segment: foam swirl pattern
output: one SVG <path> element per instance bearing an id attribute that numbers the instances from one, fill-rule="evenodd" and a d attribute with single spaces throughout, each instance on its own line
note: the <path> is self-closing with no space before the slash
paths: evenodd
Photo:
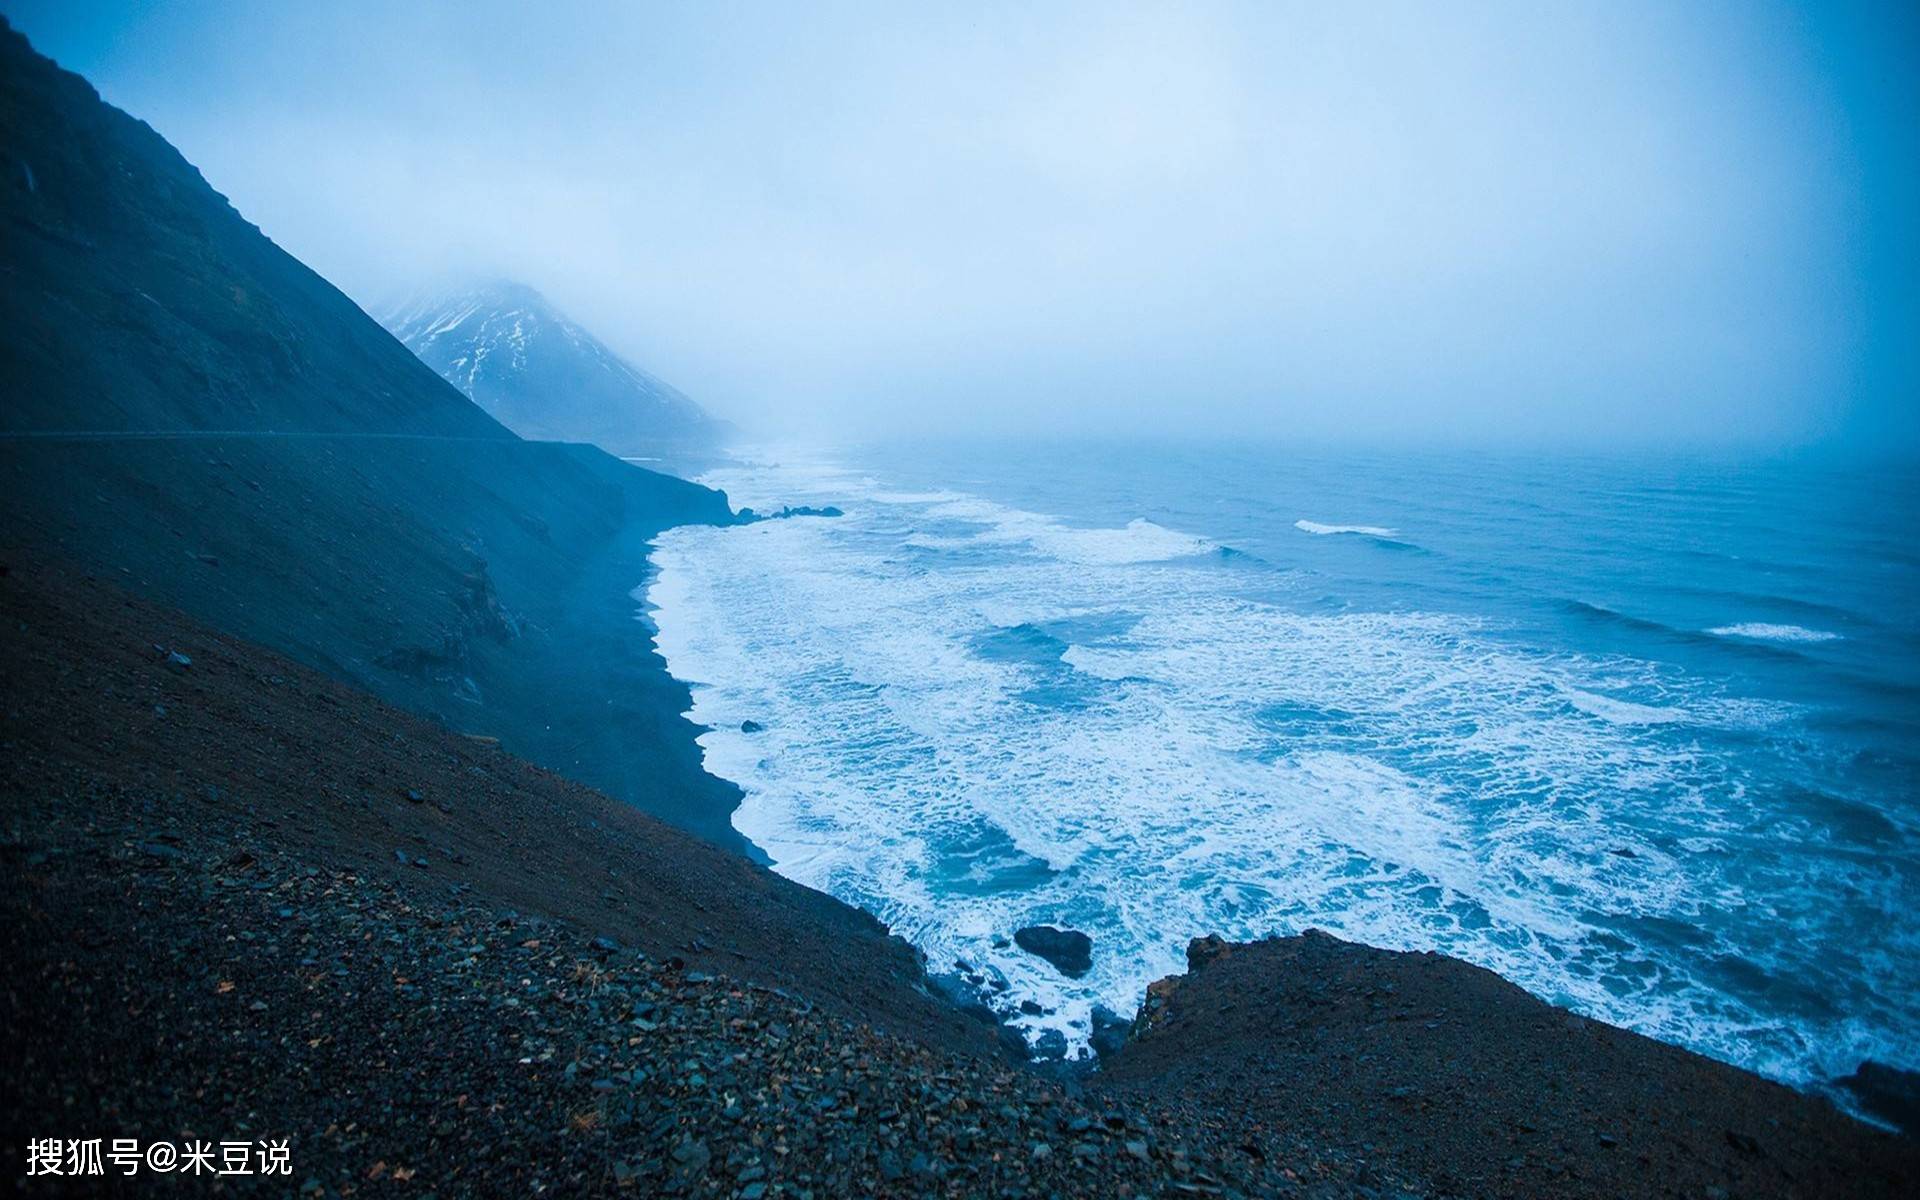
<path id="1" fill-rule="evenodd" d="M 964 963 L 1032 1038 L 1054 1028 L 1083 1054 L 1094 1004 L 1131 1014 L 1148 981 L 1181 968 L 1186 939 L 1211 930 L 1237 939 L 1316 926 L 1383 947 L 1439 949 L 1489 967 L 1553 1001 L 1793 1082 L 1843 1075 L 1866 1056 L 1914 1065 L 1920 985 L 1912 815 L 1822 740 L 1819 705 L 1667 653 L 1623 653 L 1619 632 L 1551 639 L 1436 586 L 1431 609 L 1353 602 L 1330 569 L 1287 553 L 1396 554 L 1390 535 L 1426 542 L 1412 513 L 1334 539 L 1278 515 L 1256 553 L 1230 547 L 1231 521 L 1188 532 L 1144 518 L 1084 525 L 954 489 L 915 490 L 827 463 L 788 459 L 715 472 L 737 505 L 837 504 L 846 515 L 672 531 L 660 540 L 648 598 L 671 671 L 691 684 L 708 768 L 745 789 L 734 823 L 788 876 L 867 908 L 924 950 L 936 971 Z M 1075 981 L 1007 943 L 1012 930 L 1034 922 L 1071 926 L 1093 936 L 1094 970 Z M 1667 628 L 1631 636 L 1729 655 L 1752 654 L 1737 637 Z M 1576 631 L 1596 624 L 1585 611 L 1560 618 Z"/>

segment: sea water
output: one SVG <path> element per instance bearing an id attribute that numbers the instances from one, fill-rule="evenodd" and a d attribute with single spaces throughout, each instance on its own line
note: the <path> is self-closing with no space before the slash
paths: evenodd
<path id="1" fill-rule="evenodd" d="M 1211 932 L 1239 940 L 1315 927 L 1380 947 L 1438 950 L 1490 968 L 1547 1000 L 1796 1084 L 1832 1078 L 1870 1058 L 1920 1068 L 1920 475 L 1887 461 L 1397 453 L 1087 441 L 752 453 L 707 477 L 739 506 L 835 505 L 843 514 L 671 531 L 661 539 L 648 598 L 671 672 L 691 685 L 708 768 L 744 789 L 734 823 L 785 875 L 869 910 L 924 951 L 935 971 L 965 969 L 1025 1034 L 1084 1054 L 1094 1006 L 1131 1016 L 1148 982 L 1183 968 L 1187 939 Z M 1075 980 L 1009 942 L 1028 924 L 1067 926 L 1092 936 L 1093 971 Z"/>

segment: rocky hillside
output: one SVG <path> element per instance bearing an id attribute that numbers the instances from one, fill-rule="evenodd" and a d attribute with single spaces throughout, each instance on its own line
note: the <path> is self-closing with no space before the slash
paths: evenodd
<path id="1" fill-rule="evenodd" d="M 1224 1135 L 1155 1103 L 1116 1102 L 1023 1069 L 1002 1056 L 993 1026 L 942 1003 L 912 953 L 867 916 L 489 746 L 411 718 L 316 673 L 101 583 L 9 553 L 0 558 L 0 672 L 9 690 L 0 718 L 0 949 L 8 968 L 0 985 L 0 1164 L 21 1180 L 28 1138 L 290 1139 L 291 1178 L 192 1181 L 146 1174 L 125 1184 L 136 1195 L 217 1186 L 264 1195 L 682 1195 L 703 1197 L 1293 1195 L 1357 1198 L 1367 1159 L 1289 1137 Z M 52 1181 L 25 1179 L 25 1190 L 69 1194 Z"/>
<path id="2" fill-rule="evenodd" d="M 387 327 L 423 361 L 505 425 L 528 439 L 592 442 L 616 454 L 634 456 L 714 441 L 725 429 L 682 392 L 623 359 L 528 286 L 510 281 L 493 281 L 470 287 L 421 293 L 396 306 L 382 318 Z"/>
<path id="3" fill-rule="evenodd" d="M 290 1138 L 294 1175 L 265 1194 L 836 1196 L 1587 1197 L 1907 1197 L 1920 1177 L 1920 1143 L 1867 1129 L 1813 1098 L 1546 1005 L 1486 972 L 1436 955 L 1392 954 L 1315 935 L 1246 946 L 1197 942 L 1190 972 L 1155 985 L 1126 1040 L 1095 1075 L 1056 1079 L 1006 1060 L 992 1026 L 944 1004 L 910 951 L 866 916 L 594 793 L 107 584 L 0 548 L 0 677 L 8 682 L 0 723 L 0 950 L 9 966 L 0 989 L 0 1157 L 18 1178 L 28 1137 Z M 188 1181 L 146 1178 L 134 1190 L 176 1190 Z"/>
<path id="4" fill-rule="evenodd" d="M 1110 1095 L 1173 1097 L 1191 1114 L 1223 1121 L 1223 1127 L 1314 1135 L 1328 1152 L 1365 1153 L 1383 1169 L 1420 1179 L 1433 1194 L 1466 1196 L 1621 1197 L 1899 1196 L 1920 1187 L 1920 1141 L 1869 1129 L 1828 1104 L 1744 1071 L 1544 1003 L 1491 972 L 1439 954 L 1389 952 L 1311 933 L 1246 945 L 1199 938 L 1188 947 L 1189 972 L 1152 986 L 1126 1044 L 1107 1060 L 1103 1083 Z"/>
<path id="5" fill-rule="evenodd" d="M 730 845 L 743 846 L 727 822 L 737 794 L 700 770 L 685 695 L 652 651 L 630 593 L 646 576 L 648 539 L 672 524 L 733 519 L 721 494 L 630 466 L 591 447 L 523 443 L 421 363 L 357 306 L 250 226 L 151 128 L 103 103 L 87 83 L 36 54 L 19 34 L 0 25 L 0 219 L 7 231 L 0 283 L 0 367 L 9 399 L 0 409 L 0 525 L 16 543 L 89 564 L 129 585 L 463 730 L 497 737 L 513 750 Z"/>

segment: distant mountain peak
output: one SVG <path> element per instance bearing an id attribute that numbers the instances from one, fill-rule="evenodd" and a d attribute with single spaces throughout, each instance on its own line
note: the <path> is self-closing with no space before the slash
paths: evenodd
<path id="1" fill-rule="evenodd" d="M 419 358 L 516 433 L 533 439 L 593 442 L 615 453 L 633 454 L 670 445 L 713 441 L 726 427 L 678 389 L 625 360 L 524 282 L 495 278 L 421 290 L 391 306 L 380 319 Z"/>

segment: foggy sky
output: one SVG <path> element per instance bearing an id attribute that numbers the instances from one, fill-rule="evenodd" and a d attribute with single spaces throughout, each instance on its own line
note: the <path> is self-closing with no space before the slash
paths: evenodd
<path id="1" fill-rule="evenodd" d="M 169 138 L 267 234 L 368 305 L 425 279 L 501 275 L 529 282 L 635 360 L 748 428 L 837 432 L 1110 429 L 1483 441 L 1512 438 L 1916 442 L 1920 328 L 1919 19 L 1912 4 L 1614 3 L 1223 5 L 734 5 L 91 3 L 2 2 L 34 43 Z"/>

